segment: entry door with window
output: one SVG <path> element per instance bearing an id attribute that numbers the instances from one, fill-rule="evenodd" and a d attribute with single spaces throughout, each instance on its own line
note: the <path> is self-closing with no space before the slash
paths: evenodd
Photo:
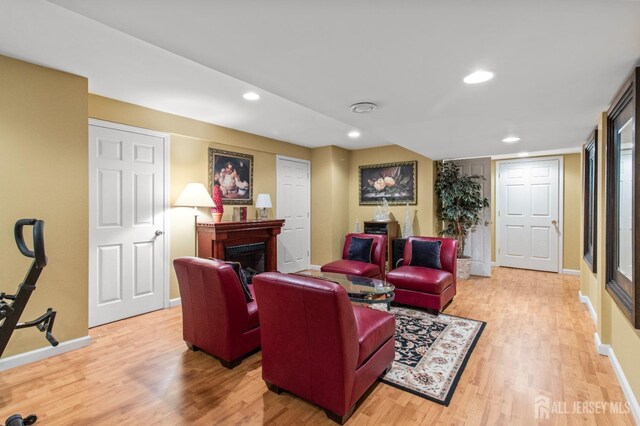
<path id="1" fill-rule="evenodd" d="M 285 220 L 281 233 L 278 237 L 278 270 L 285 273 L 294 272 L 309 268 L 310 264 L 310 165 L 309 161 L 277 156 L 277 218 Z"/>
<path id="2" fill-rule="evenodd" d="M 468 231 L 465 247 L 464 255 L 471 257 L 472 264 L 471 269 L 471 274 L 481 276 L 491 277 L 491 214 L 490 208 L 485 208 L 481 215 L 480 223 Z M 477 181 L 482 187 L 482 195 L 489 200 L 491 197 L 491 161 L 490 157 L 480 158 L 454 161 L 461 169 L 462 174 L 467 175 L 481 176 L 485 179 Z"/>
<path id="3" fill-rule="evenodd" d="M 498 194 L 496 218 L 498 223 L 497 250 L 496 256 L 500 266 L 558 272 L 559 266 L 561 223 L 560 198 L 561 166 L 559 158 L 498 163 Z"/>
<path id="4" fill-rule="evenodd" d="M 142 133 L 136 129 L 124 130 L 125 126 L 114 125 L 115 128 L 91 124 L 89 128 L 90 202 L 89 307 L 89 327 L 95 326 L 163 308 L 165 295 L 164 270 L 164 137 Z"/>

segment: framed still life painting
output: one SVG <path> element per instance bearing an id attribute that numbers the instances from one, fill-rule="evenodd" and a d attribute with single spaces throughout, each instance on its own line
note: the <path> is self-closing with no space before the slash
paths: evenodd
<path id="1" fill-rule="evenodd" d="M 389 205 L 417 204 L 417 161 L 415 161 L 359 166 L 359 205 L 377 205 L 385 198 Z"/>
<path id="2" fill-rule="evenodd" d="M 209 187 L 211 191 L 214 185 L 220 186 L 222 197 L 223 205 L 234 205 L 253 204 L 253 156 L 251 155 L 219 150 L 209 148 L 208 158 L 209 172 Z"/>

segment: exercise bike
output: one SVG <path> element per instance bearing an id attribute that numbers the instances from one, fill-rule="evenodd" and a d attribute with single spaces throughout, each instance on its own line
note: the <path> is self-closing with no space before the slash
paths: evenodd
<path id="1" fill-rule="evenodd" d="M 43 236 L 44 221 L 34 219 L 21 219 L 16 222 L 14 229 L 14 237 L 19 250 L 24 256 L 34 259 L 23 281 L 15 294 L 0 293 L 0 356 L 2 355 L 12 335 L 14 330 L 33 327 L 44 333 L 46 338 L 53 347 L 57 346 L 58 342 L 52 335 L 52 330 L 57 312 L 49 307 L 45 314 L 34 320 L 21 323 L 18 322 L 28 302 L 32 292 L 36 289 L 36 283 L 48 260 L 45 254 L 44 235 Z M 5 422 L 7 426 L 33 425 L 38 418 L 32 414 L 24 418 L 17 414 L 9 417 Z M 24 226 L 32 226 L 33 240 L 33 251 L 29 249 L 24 239 L 23 230 Z"/>

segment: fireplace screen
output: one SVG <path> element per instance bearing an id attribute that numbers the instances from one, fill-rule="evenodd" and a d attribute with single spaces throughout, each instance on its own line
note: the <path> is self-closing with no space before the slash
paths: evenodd
<path id="1" fill-rule="evenodd" d="M 266 243 L 262 242 L 261 243 L 243 244 L 244 245 L 229 246 L 225 248 L 225 259 L 229 261 L 234 261 L 240 263 L 249 283 L 251 283 L 254 276 L 265 271 Z"/>

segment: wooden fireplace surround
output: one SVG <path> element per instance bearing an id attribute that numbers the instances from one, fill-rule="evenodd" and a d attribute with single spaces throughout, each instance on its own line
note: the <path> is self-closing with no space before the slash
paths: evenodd
<path id="1" fill-rule="evenodd" d="M 281 229 L 284 223 L 284 219 L 278 219 L 274 220 L 263 220 L 232 222 L 202 223 L 197 223 L 198 251 L 198 257 L 205 258 L 211 257 L 225 261 L 225 248 L 228 246 L 234 246 L 264 242 L 266 246 L 265 261 L 265 272 L 277 271 L 277 235 L 281 234 Z"/>

